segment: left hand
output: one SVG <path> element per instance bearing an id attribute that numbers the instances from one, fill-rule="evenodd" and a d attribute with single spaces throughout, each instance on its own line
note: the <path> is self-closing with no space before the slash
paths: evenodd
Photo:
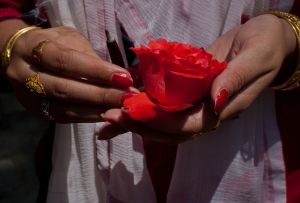
<path id="1" fill-rule="evenodd" d="M 104 126 L 99 135 L 100 139 L 107 139 L 116 136 L 122 132 L 129 131 L 135 132 L 150 139 L 166 142 L 176 143 L 191 139 L 195 133 L 209 131 L 218 123 L 218 119 L 223 121 L 234 117 L 247 108 L 264 89 L 269 86 L 277 74 L 285 58 L 295 50 L 296 46 L 296 39 L 293 31 L 290 25 L 284 20 L 268 14 L 253 18 L 243 25 L 237 26 L 220 37 L 206 49 L 213 54 L 220 61 L 227 59 L 228 63 L 228 67 L 215 79 L 212 85 L 211 94 L 212 104 L 215 114 L 208 103 L 201 106 L 194 106 L 193 108 L 180 112 L 172 113 L 162 112 L 151 121 L 141 123 L 134 121 L 120 109 L 112 109 L 107 111 L 102 117 L 111 123 Z"/>

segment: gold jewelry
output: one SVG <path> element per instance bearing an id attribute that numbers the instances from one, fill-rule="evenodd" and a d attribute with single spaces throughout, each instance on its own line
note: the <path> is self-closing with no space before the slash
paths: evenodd
<path id="1" fill-rule="evenodd" d="M 287 81 L 280 85 L 273 87 L 273 89 L 278 90 L 286 91 L 294 89 L 300 86 L 300 18 L 297 16 L 289 13 L 278 11 L 270 11 L 265 13 L 266 14 L 271 14 L 283 19 L 287 21 L 291 26 L 294 31 L 296 38 L 297 38 L 298 50 L 299 55 L 298 60 L 297 66 L 294 72 L 290 78 Z"/>
<path id="2" fill-rule="evenodd" d="M 25 82 L 27 88 L 33 93 L 44 97 L 46 96 L 46 93 L 44 88 L 42 84 L 39 80 L 40 80 L 39 73 L 34 74 L 36 75 L 31 76 L 25 80 L 26 84 Z"/>
<path id="3" fill-rule="evenodd" d="M 20 36 L 29 31 L 33 29 L 37 29 L 39 27 L 34 26 L 30 26 L 21 29 L 17 31 L 9 37 L 5 44 L 1 54 L 1 67 L 3 68 L 7 68 L 9 65 L 11 57 L 11 53 L 14 45 L 16 41 Z"/>
<path id="4" fill-rule="evenodd" d="M 32 49 L 32 56 L 37 63 L 40 63 L 41 61 L 41 60 L 43 49 L 48 41 L 46 40 L 42 40 L 44 41 L 39 42 L 37 46 Z"/>

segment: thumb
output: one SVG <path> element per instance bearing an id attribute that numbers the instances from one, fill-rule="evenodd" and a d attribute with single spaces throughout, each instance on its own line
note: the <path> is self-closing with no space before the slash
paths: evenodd
<path id="1" fill-rule="evenodd" d="M 238 112 L 243 110 L 249 106 L 262 89 L 268 85 L 267 83 L 271 82 L 272 79 L 269 77 L 265 81 L 265 77 L 273 69 L 269 67 L 273 66 L 267 61 L 271 61 L 263 54 L 264 52 L 250 46 L 247 47 L 244 47 L 240 50 L 235 52 L 234 50 L 238 50 L 237 48 L 233 48 L 229 55 L 230 60 L 229 61 L 228 66 L 213 82 L 211 92 L 211 96 L 215 113 L 220 114 L 229 103 L 229 99 L 230 101 L 236 100 L 234 112 Z M 245 91 L 249 89 L 252 91 Z"/>

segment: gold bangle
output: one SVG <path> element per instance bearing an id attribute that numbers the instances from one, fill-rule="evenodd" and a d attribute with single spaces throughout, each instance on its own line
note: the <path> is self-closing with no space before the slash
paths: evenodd
<path id="1" fill-rule="evenodd" d="M 9 37 L 5 44 L 1 54 L 1 67 L 3 68 L 7 68 L 9 65 L 11 57 L 11 53 L 14 45 L 16 41 L 20 36 L 29 31 L 33 29 L 37 29 L 39 27 L 33 26 L 30 26 L 23 28 L 17 31 Z"/>
<path id="2" fill-rule="evenodd" d="M 288 13 L 280 11 L 269 11 L 264 13 L 265 14 L 271 14 L 276 16 L 285 20 L 289 23 L 293 30 L 295 34 L 297 40 L 298 48 L 298 53 L 299 53 L 297 66 L 291 77 L 284 82 L 284 83 L 274 87 L 272 87 L 273 89 L 278 90 L 285 91 L 292 90 L 300 86 L 300 19 L 298 16 Z"/>

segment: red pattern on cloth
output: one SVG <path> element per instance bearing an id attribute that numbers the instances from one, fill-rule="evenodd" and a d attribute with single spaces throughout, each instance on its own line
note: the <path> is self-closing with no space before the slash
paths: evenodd
<path id="1" fill-rule="evenodd" d="M 12 1 L 14 0 L 0 0 L 0 21 L 3 20 L 7 19 L 5 18 L 19 17 L 21 16 L 23 12 L 28 10 L 32 8 L 34 4 L 34 1 L 18 0 Z"/>
<path id="2" fill-rule="evenodd" d="M 16 17 L 21 15 L 21 5 L 20 1 L 4 0 L 0 0 L 0 19 L 4 17 L 11 17 L 15 16 Z"/>

